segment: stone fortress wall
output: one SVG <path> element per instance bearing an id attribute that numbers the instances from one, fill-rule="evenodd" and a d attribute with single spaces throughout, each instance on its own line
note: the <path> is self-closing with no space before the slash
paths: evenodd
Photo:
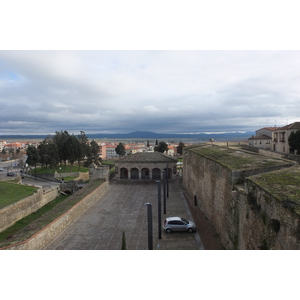
<path id="1" fill-rule="evenodd" d="M 192 205 L 194 210 L 202 210 L 215 227 L 220 236 L 222 244 L 225 249 L 300 249 L 300 215 L 286 203 L 280 201 L 261 186 L 256 183 L 254 174 L 258 174 L 284 168 L 291 168 L 296 163 L 288 161 L 282 161 L 282 165 L 258 168 L 257 166 L 252 170 L 250 166 L 246 171 L 234 171 L 225 165 L 204 155 L 192 151 L 186 147 L 183 157 L 183 185 L 189 195 L 189 201 L 194 198 Z"/>
<path id="2" fill-rule="evenodd" d="M 57 188 L 50 188 L 52 189 L 44 188 L 40 188 L 32 195 L 12 204 L 5 207 L 0 210 L 0 232 L 1 232 L 8 228 L 18 221 L 36 211 L 43 206 L 53 200 L 59 195 L 60 191 L 59 187 Z"/>
<path id="3" fill-rule="evenodd" d="M 75 220 L 83 213 L 95 202 L 105 194 L 109 187 L 109 183 L 106 181 L 96 189 L 88 195 L 62 215 L 27 240 L 21 243 L 5 247 L 0 249 L 1 250 L 41 250 L 45 248 L 54 238 L 64 230 Z"/>

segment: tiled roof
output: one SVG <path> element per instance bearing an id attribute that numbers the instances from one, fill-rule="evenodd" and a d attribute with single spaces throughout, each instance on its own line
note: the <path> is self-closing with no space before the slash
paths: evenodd
<path id="1" fill-rule="evenodd" d="M 295 122 L 290 124 L 289 124 L 283 127 L 277 128 L 277 130 L 281 130 L 296 129 L 300 129 L 300 122 Z"/>
<path id="2" fill-rule="evenodd" d="M 262 128 L 258 130 L 255 131 L 258 131 L 264 129 L 266 129 L 272 131 L 276 130 L 279 128 L 277 127 L 265 127 L 263 128 Z"/>
<path id="3" fill-rule="evenodd" d="M 126 155 L 118 161 L 133 162 L 177 162 L 178 159 L 161 153 L 159 152 L 139 152 L 141 153 L 130 154 L 132 155 Z"/>
<path id="4" fill-rule="evenodd" d="M 257 136 L 253 136 L 247 140 L 258 140 L 269 139 L 273 139 L 269 136 L 265 135 L 261 135 Z"/>

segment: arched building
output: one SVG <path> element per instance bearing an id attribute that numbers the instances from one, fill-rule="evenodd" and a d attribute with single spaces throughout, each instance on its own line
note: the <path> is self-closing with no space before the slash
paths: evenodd
<path id="1" fill-rule="evenodd" d="M 157 152 L 142 152 L 125 156 L 116 162 L 115 166 L 116 170 L 115 178 L 118 180 L 158 180 L 163 179 L 163 171 L 168 169 L 168 178 L 171 180 L 176 178 L 176 164 L 179 159 Z"/>

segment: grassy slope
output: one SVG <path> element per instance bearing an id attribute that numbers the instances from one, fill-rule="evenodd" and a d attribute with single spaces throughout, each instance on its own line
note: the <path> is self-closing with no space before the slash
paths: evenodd
<path id="1" fill-rule="evenodd" d="M 60 216 L 77 203 L 93 191 L 105 181 L 103 180 L 95 180 L 88 184 L 83 188 L 79 190 L 71 196 L 66 196 L 62 195 L 47 204 L 37 211 L 15 223 L 14 225 L 4 231 L 0 233 L 0 248 L 17 243 L 24 241 L 46 226 L 54 220 Z"/>
<path id="2" fill-rule="evenodd" d="M 21 185 L 13 183 L 5 182 L 0 182 L 0 209 L 6 206 L 14 203 L 33 194 L 37 191 L 37 188 L 28 186 Z"/>

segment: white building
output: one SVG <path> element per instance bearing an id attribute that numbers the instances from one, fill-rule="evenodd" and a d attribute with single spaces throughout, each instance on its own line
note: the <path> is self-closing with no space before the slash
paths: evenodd
<path id="1" fill-rule="evenodd" d="M 278 128 L 276 127 L 265 127 L 256 131 L 256 135 L 248 139 L 249 141 L 249 145 L 260 148 L 268 150 L 272 150 L 272 133 Z"/>

